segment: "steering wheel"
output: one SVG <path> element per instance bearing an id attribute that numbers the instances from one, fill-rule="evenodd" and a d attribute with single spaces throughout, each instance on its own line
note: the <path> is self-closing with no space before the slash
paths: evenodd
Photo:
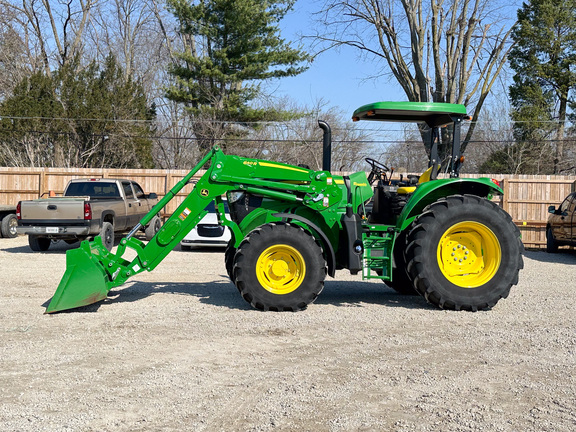
<path id="1" fill-rule="evenodd" d="M 382 175 L 391 170 L 387 166 L 376 160 L 371 158 L 365 158 L 365 160 L 371 167 L 371 171 L 368 177 L 368 182 L 371 184 L 376 179 L 381 177 Z"/>

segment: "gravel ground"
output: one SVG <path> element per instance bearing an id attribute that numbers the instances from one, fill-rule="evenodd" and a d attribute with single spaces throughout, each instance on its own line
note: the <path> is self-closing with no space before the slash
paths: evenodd
<path id="1" fill-rule="evenodd" d="M 0 430 L 5 431 L 564 431 L 576 431 L 576 254 L 568 251 L 554 255 L 527 251 L 519 285 L 491 311 L 474 313 L 443 311 L 430 306 L 421 298 L 400 296 L 380 282 L 361 282 L 360 277 L 338 272 L 336 279 L 329 279 L 317 302 L 301 313 L 263 313 L 249 308 L 225 275 L 222 251 L 208 250 L 171 253 L 154 272 L 139 275 L 122 287 L 114 290 L 106 301 L 69 313 L 42 315 L 65 269 L 65 250 L 72 247 L 61 243 L 46 253 L 31 253 L 25 237 L 0 240 Z"/>

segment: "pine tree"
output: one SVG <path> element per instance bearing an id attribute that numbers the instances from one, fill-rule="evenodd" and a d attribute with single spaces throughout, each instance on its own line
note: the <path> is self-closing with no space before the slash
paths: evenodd
<path id="1" fill-rule="evenodd" d="M 265 120 L 281 120 L 298 116 L 294 112 L 258 109 L 251 104 L 260 94 L 260 83 L 265 80 L 294 76 L 306 70 L 305 62 L 309 60 L 308 54 L 291 46 L 280 37 L 278 23 L 292 7 L 294 1 L 278 0 L 200 0 L 196 1 L 182 0 L 168 0 L 169 7 L 179 21 L 179 31 L 186 44 L 185 50 L 175 54 L 177 61 L 170 66 L 169 71 L 176 81 L 167 90 L 167 97 L 175 101 L 184 103 L 194 119 L 194 132 L 202 153 L 216 144 L 224 146 L 224 138 L 229 139 L 243 135 L 245 131 L 238 124 L 248 127 L 250 122 Z"/>
<path id="2" fill-rule="evenodd" d="M 573 94 L 576 84 L 576 0 L 531 0 L 524 3 L 518 14 L 518 22 L 513 30 L 512 37 L 515 44 L 509 56 L 510 66 L 515 72 L 510 90 L 510 95 L 513 107 L 512 119 L 517 122 L 515 126 L 515 136 L 517 140 L 541 144 L 543 140 L 555 139 L 556 144 L 553 150 L 554 158 L 551 169 L 555 174 L 559 171 L 563 162 L 565 126 L 569 108 L 573 101 Z M 534 152 L 538 152 L 538 145 L 528 145 Z M 552 127 L 550 121 L 555 121 L 556 126 Z"/>
<path id="3" fill-rule="evenodd" d="M 154 109 L 149 105 L 142 86 L 125 77 L 114 56 L 109 56 L 101 67 L 95 61 L 83 68 L 79 67 L 78 58 L 48 76 L 43 72 L 35 73 L 17 85 L 12 95 L 0 104 L 0 162 L 4 165 L 30 166 L 147 168 L 152 166 L 152 129 L 150 121 L 154 119 Z"/>

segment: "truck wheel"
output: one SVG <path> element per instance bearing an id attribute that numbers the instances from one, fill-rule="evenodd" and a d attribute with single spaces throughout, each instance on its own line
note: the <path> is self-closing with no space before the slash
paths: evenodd
<path id="1" fill-rule="evenodd" d="M 47 251 L 49 248 L 51 243 L 51 239 L 49 238 L 36 236 L 34 235 L 30 235 L 28 236 L 29 244 L 30 248 L 34 251 Z"/>
<path id="2" fill-rule="evenodd" d="M 415 282 L 415 289 L 431 303 L 445 309 L 474 311 L 487 310 L 494 306 L 500 299 L 508 296 L 511 286 L 517 284 L 519 271 L 523 266 L 522 254 L 523 250 L 519 231 L 508 214 L 488 200 L 472 195 L 457 195 L 441 199 L 425 208 L 422 214 L 416 218 L 409 233 L 406 253 L 409 274 Z"/>
<path id="3" fill-rule="evenodd" d="M 155 216 L 148 225 L 145 229 L 145 237 L 147 241 L 149 241 L 155 236 L 157 232 L 161 229 L 162 223 L 161 219 L 157 216 Z"/>
<path id="4" fill-rule="evenodd" d="M 304 309 L 317 298 L 324 286 L 324 281 L 327 271 L 321 247 L 317 244 L 313 236 L 300 227 L 289 224 L 267 224 L 251 232 L 239 246 L 234 259 L 234 270 L 235 282 L 244 299 L 257 309 L 279 311 L 296 311 Z"/>
<path id="5" fill-rule="evenodd" d="M 102 239 L 102 242 L 105 248 L 109 251 L 111 251 L 113 247 L 115 238 L 113 225 L 109 222 L 103 222 L 100 234 L 99 234 Z"/>
<path id="6" fill-rule="evenodd" d="M 546 252 L 549 253 L 556 253 L 558 250 L 558 245 L 553 236 L 552 230 L 549 226 L 546 230 Z"/>
<path id="7" fill-rule="evenodd" d="M 2 219 L 1 224 L 1 231 L 2 237 L 7 238 L 15 238 L 18 234 L 16 229 L 18 225 L 17 218 L 15 214 L 8 214 Z"/>

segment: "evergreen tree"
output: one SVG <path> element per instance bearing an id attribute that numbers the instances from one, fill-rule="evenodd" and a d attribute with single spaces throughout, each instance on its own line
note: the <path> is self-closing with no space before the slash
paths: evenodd
<path id="1" fill-rule="evenodd" d="M 224 146 L 223 138 L 229 139 L 242 136 L 244 132 L 238 123 L 248 128 L 250 122 L 265 120 L 283 120 L 296 117 L 297 113 L 287 111 L 259 109 L 250 104 L 260 95 L 260 83 L 264 80 L 293 76 L 307 70 L 303 63 L 310 59 L 308 54 L 291 46 L 281 38 L 277 24 L 295 3 L 291 0 L 197 0 L 168 0 L 169 7 L 179 21 L 179 31 L 185 43 L 185 50 L 174 55 L 178 61 L 170 65 L 169 72 L 176 82 L 167 89 L 167 97 L 175 101 L 184 103 L 194 118 L 194 132 L 202 153 L 216 144 Z"/>
<path id="2" fill-rule="evenodd" d="M 563 162 L 565 126 L 568 114 L 568 109 L 573 102 L 573 94 L 576 84 L 576 0 L 529 0 L 518 10 L 518 22 L 513 30 L 512 37 L 515 44 L 509 56 L 511 67 L 515 72 L 510 90 L 510 95 L 513 107 L 512 118 L 515 122 L 515 139 L 523 142 L 521 147 L 529 150 L 528 159 L 535 159 L 539 154 L 544 140 L 554 139 L 555 145 L 546 152 L 555 154 L 550 170 L 555 173 L 559 171 Z M 521 172 L 534 172 L 534 167 L 542 164 L 535 162 L 531 169 L 528 164 Z"/>
<path id="3" fill-rule="evenodd" d="M 1 144 L 0 161 L 3 165 L 35 166 L 102 167 L 135 168 L 152 166 L 151 137 L 153 130 L 150 123 L 154 118 L 154 110 L 149 105 L 142 86 L 125 77 L 114 56 L 109 56 L 102 67 L 93 62 L 84 68 L 80 68 L 77 59 L 48 76 L 41 71 L 25 79 L 14 89 L 13 95 L 0 104 L 0 140 Z"/>

